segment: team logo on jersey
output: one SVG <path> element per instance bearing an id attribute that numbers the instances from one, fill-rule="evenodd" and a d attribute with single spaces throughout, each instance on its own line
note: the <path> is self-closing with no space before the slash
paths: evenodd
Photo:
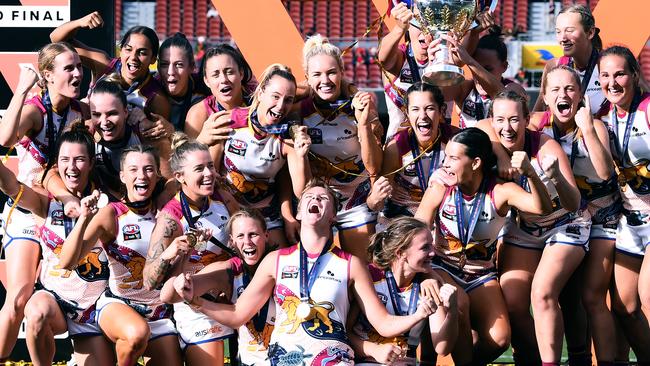
<path id="1" fill-rule="evenodd" d="M 335 340 L 343 342 L 347 342 L 345 327 L 341 322 L 334 319 L 330 316 L 334 312 L 336 315 L 334 303 L 327 301 L 315 301 L 311 298 L 308 300 L 311 311 L 309 315 L 306 319 L 300 319 L 295 312 L 302 301 L 286 286 L 279 284 L 276 288 L 275 294 L 279 305 L 286 316 L 286 319 L 278 325 L 276 323 L 276 328 L 281 333 L 294 334 L 300 327 L 313 338 L 324 340 Z"/>
<path id="2" fill-rule="evenodd" d="M 323 143 L 322 130 L 318 128 L 308 128 L 307 132 L 311 139 L 312 144 L 321 144 Z"/>
<path id="3" fill-rule="evenodd" d="M 281 279 L 285 279 L 298 278 L 298 267 L 296 266 L 286 266 L 282 268 Z"/>
<path id="4" fill-rule="evenodd" d="M 406 166 L 404 170 L 404 175 L 406 176 L 413 177 L 417 176 L 416 168 L 414 163 L 411 163 Z"/>
<path id="5" fill-rule="evenodd" d="M 64 214 L 63 210 L 53 210 L 52 213 L 51 217 L 52 217 L 51 223 L 52 225 L 63 226 L 64 224 Z"/>
<path id="6" fill-rule="evenodd" d="M 140 226 L 135 224 L 129 224 L 124 226 L 122 230 L 123 232 L 124 241 L 131 240 L 141 239 L 141 235 Z"/>
<path id="7" fill-rule="evenodd" d="M 445 204 L 442 211 L 442 216 L 447 219 L 454 219 L 456 216 L 456 208 L 454 204 Z"/>
<path id="8" fill-rule="evenodd" d="M 409 68 L 405 68 L 401 70 L 400 77 L 400 81 L 404 83 L 410 83 L 410 84 L 414 82 L 412 75 L 412 74 Z"/>
<path id="9" fill-rule="evenodd" d="M 228 151 L 232 153 L 237 155 L 244 156 L 246 152 L 247 148 L 247 143 L 244 141 L 237 139 L 232 139 L 228 147 Z"/>

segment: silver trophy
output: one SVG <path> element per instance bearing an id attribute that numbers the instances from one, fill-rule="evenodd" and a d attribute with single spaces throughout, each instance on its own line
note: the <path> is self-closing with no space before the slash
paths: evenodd
<path id="1" fill-rule="evenodd" d="M 422 27 L 424 32 L 439 37 L 442 35 L 451 34 L 460 39 L 471 26 L 477 13 L 478 7 L 477 0 L 416 0 L 416 5 L 419 12 L 417 19 Z M 425 68 L 422 79 L 424 81 L 437 86 L 450 86 L 460 84 L 464 79 L 463 69 L 451 63 L 450 52 L 446 41 L 442 40 L 440 48 L 440 51 L 436 53 L 436 59 Z"/>

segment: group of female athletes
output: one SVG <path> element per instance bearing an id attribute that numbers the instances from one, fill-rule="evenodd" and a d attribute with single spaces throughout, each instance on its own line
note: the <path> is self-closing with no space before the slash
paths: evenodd
<path id="1" fill-rule="evenodd" d="M 76 32 L 104 25 L 98 12 L 58 27 L 38 55 L 38 72 L 23 68 L 17 89 L 0 124 L 0 145 L 15 147 L 19 162 L 17 175 L 0 163 L 0 188 L 9 198 L 3 213 L 8 292 L 0 314 L 0 359 L 10 356 L 22 319 L 26 318 L 28 350 L 34 364 L 51 364 L 55 350 L 54 335 L 67 332 L 73 341 L 75 362 L 87 365 L 133 365 L 142 356 L 148 364 L 223 364 L 225 338 L 242 365 L 435 365 L 437 354 L 451 354 L 456 365 L 482 365 L 493 361 L 512 344 L 517 365 L 559 364 L 565 336 L 571 365 L 590 365 L 592 339 L 599 366 L 626 363 L 630 346 L 642 366 L 650 363 L 650 265 L 643 260 L 650 237 L 650 148 L 643 137 L 650 132 L 650 95 L 643 92 L 639 64 L 629 49 L 618 45 L 603 50 L 593 16 L 583 5 L 565 8 L 557 18 L 556 35 L 565 55 L 547 63 L 540 97 L 532 113 L 524 89 L 502 77 L 507 67 L 507 50 L 497 33 L 486 31 L 493 21 L 486 13 L 463 39 L 447 38 L 454 62 L 469 69 L 474 77 L 456 86 L 440 88 L 421 81 L 423 70 L 441 46 L 423 31 L 410 8 L 400 3 L 391 12 L 397 24 L 383 40 L 378 57 L 386 72 L 386 97 L 390 119 L 386 135 L 380 122 L 374 97 L 344 80 L 341 50 L 319 35 L 308 38 L 302 54 L 306 83 L 297 84 L 291 70 L 281 64 L 270 65 L 256 81 L 242 54 L 227 44 L 208 49 L 200 65 L 195 65 L 191 45 L 181 33 L 160 43 L 153 29 L 140 26 L 129 29 L 120 42 L 120 57 L 115 59 L 74 39 Z M 93 74 L 88 96 L 80 98 L 83 67 Z M 460 129 L 446 122 L 453 107 L 461 117 Z M 26 101 L 26 95 L 36 82 L 43 92 Z M 151 74 L 148 67 L 157 61 L 158 73 Z"/>

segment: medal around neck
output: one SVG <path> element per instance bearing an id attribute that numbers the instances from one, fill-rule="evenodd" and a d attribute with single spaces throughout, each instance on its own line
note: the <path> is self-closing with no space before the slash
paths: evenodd
<path id="1" fill-rule="evenodd" d="M 109 198 L 108 197 L 105 193 L 101 193 L 97 201 L 96 206 L 99 209 L 103 208 L 107 206 L 109 202 Z"/>
<path id="2" fill-rule="evenodd" d="M 297 306 L 296 311 L 296 317 L 302 322 L 306 321 L 313 318 L 314 313 L 314 309 L 308 301 L 301 301 L 301 303 Z"/>

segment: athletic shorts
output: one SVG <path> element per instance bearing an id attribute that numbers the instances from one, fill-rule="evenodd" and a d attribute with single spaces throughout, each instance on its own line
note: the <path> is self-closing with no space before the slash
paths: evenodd
<path id="1" fill-rule="evenodd" d="M 508 220 L 503 231 L 503 243 L 529 249 L 543 250 L 546 245 L 560 244 L 576 246 L 580 246 L 587 252 L 591 233 L 591 221 L 588 212 L 583 209 L 575 213 L 570 213 L 559 219 L 555 224 L 548 227 L 538 227 L 532 228 L 524 223 L 519 224 L 513 219 Z"/>
<path id="2" fill-rule="evenodd" d="M 612 203 L 612 204 L 606 207 L 597 208 L 590 204 L 587 206 L 592 218 L 592 224 L 590 236 L 591 240 L 595 239 L 616 240 L 617 227 L 621 216 L 622 204 L 620 197 Z"/>
<path id="3" fill-rule="evenodd" d="M 641 258 L 644 256 L 647 248 L 650 243 L 650 212 L 624 210 L 618 225 L 616 240 L 616 250 L 625 254 Z"/>
<path id="4" fill-rule="evenodd" d="M 142 309 L 149 309 L 149 306 L 125 299 L 117 297 L 109 292 L 111 291 L 107 289 L 99 298 L 96 303 L 97 313 L 96 317 L 98 325 L 100 323 L 103 309 L 108 305 L 112 303 L 122 303 L 132 308 L 147 320 L 150 330 L 150 336 L 149 340 L 153 340 L 168 335 L 178 335 L 173 321 L 169 317 L 155 320 L 148 319 L 143 313 Z"/>
<path id="5" fill-rule="evenodd" d="M 10 198 L 5 205 L 2 214 L 2 221 L 7 233 L 3 232 L 2 247 L 5 249 L 15 241 L 24 240 L 31 241 L 39 245 L 40 245 L 40 240 L 38 236 L 38 227 L 33 216 L 30 212 L 19 207 L 15 207 L 10 218 L 8 216 L 13 201 Z"/>
<path id="6" fill-rule="evenodd" d="M 103 334 L 94 316 L 93 319 L 89 319 L 89 322 L 79 322 L 70 318 L 73 317 L 78 318 L 77 314 L 81 312 L 75 311 L 73 314 L 65 310 L 71 306 L 66 303 L 57 295 L 51 291 L 43 288 L 40 286 L 36 286 L 41 288 L 34 292 L 34 294 L 41 293 L 45 293 L 52 297 L 56 301 L 66 320 L 67 330 L 70 337 L 81 336 L 88 336 L 101 335 Z M 95 309 L 91 309 L 92 315 L 96 315 Z M 91 307 L 94 308 L 95 304 Z"/>
<path id="7" fill-rule="evenodd" d="M 367 204 L 363 203 L 363 204 L 344 210 L 339 211 L 336 218 L 336 227 L 339 231 L 359 227 L 368 224 L 374 224 L 377 220 L 377 214 L 368 208 Z"/>
<path id="8" fill-rule="evenodd" d="M 431 267 L 435 270 L 437 269 L 445 272 L 467 293 L 480 286 L 492 280 L 497 280 L 497 275 L 496 270 L 479 275 L 472 275 L 464 273 L 461 269 L 449 265 L 438 258 L 434 257 Z"/>
<path id="9" fill-rule="evenodd" d="M 185 303 L 176 303 L 174 306 L 174 318 L 179 337 L 181 349 L 185 350 L 188 346 L 211 342 L 218 341 L 234 336 L 235 333 L 232 328 L 227 327 L 219 323 L 215 320 L 200 312 L 195 311 Z"/>

